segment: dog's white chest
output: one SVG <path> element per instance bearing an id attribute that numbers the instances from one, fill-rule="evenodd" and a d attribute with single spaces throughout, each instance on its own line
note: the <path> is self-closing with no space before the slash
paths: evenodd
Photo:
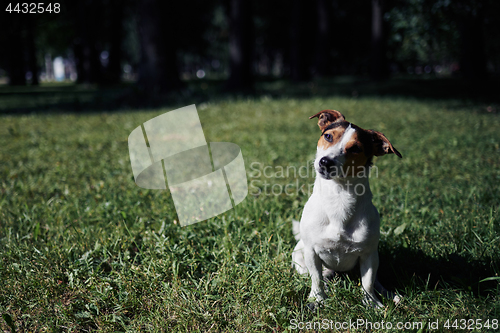
<path id="1" fill-rule="evenodd" d="M 346 271 L 352 269 L 360 256 L 367 252 L 371 252 L 374 244 L 376 246 L 377 240 L 370 232 L 365 221 L 352 221 L 347 227 L 334 221 L 326 226 L 323 231 L 322 236 L 317 238 L 314 242 L 313 248 L 325 265 L 327 267 L 336 271 Z"/>
<path id="2" fill-rule="evenodd" d="M 336 191 L 322 186 L 321 181 L 315 183 L 315 191 L 306 204 L 301 223 L 301 236 L 305 243 L 312 247 L 323 262 L 325 266 L 336 271 L 346 271 L 352 269 L 360 257 L 375 250 L 378 244 L 379 234 L 379 220 L 378 213 L 371 202 L 371 193 L 367 192 L 365 198 L 355 197 L 347 191 L 340 190 Z"/>

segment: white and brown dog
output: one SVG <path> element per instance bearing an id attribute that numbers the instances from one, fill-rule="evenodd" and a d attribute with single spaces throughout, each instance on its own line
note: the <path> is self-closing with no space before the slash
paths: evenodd
<path id="1" fill-rule="evenodd" d="M 363 129 L 346 121 L 344 116 L 336 110 L 324 110 L 309 118 L 319 117 L 318 125 L 322 133 L 318 143 L 314 165 L 316 176 L 313 192 L 304 208 L 300 222 L 294 221 L 293 230 L 298 243 L 292 255 L 292 262 L 300 274 L 310 274 L 312 285 L 309 297 L 320 303 L 326 296 L 323 287 L 323 266 L 329 275 L 336 271 L 349 271 L 359 262 L 366 303 L 376 307 L 382 307 L 382 303 L 376 297 L 375 290 L 398 304 L 399 297 L 385 290 L 376 279 L 379 261 L 378 257 L 379 227 L 380 222 L 378 212 L 372 203 L 372 194 L 370 190 L 368 173 L 373 157 L 393 153 L 402 158 L 402 156 L 382 133 Z"/>

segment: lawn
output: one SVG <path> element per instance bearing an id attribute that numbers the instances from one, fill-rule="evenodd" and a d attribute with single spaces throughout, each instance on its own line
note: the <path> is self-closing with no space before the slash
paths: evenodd
<path id="1" fill-rule="evenodd" d="M 310 330 L 351 323 L 338 331 L 364 331 L 372 325 L 375 332 L 381 323 L 402 324 L 411 331 L 436 331 L 472 330 L 498 331 L 500 316 L 500 223 L 500 118 L 484 104 L 453 100 L 416 99 L 409 97 L 324 97 L 278 98 L 268 95 L 261 97 L 223 99 L 196 105 L 208 141 L 237 143 L 243 152 L 249 185 L 249 196 L 234 209 L 214 218 L 186 227 L 180 227 L 169 191 L 143 190 L 134 184 L 126 140 L 131 131 L 145 121 L 183 105 L 144 110 L 84 113 L 51 113 L 0 116 L 0 314 L 0 329 L 7 332 L 13 326 L 19 331 L 131 331 L 176 332 L 292 331 L 298 327 Z M 314 177 L 311 166 L 320 132 L 309 116 L 325 108 L 335 108 L 360 127 L 381 130 L 404 156 L 402 160 L 392 155 L 376 158 L 371 180 L 374 202 L 381 215 L 381 229 L 379 281 L 404 296 L 397 307 L 384 298 L 385 310 L 379 311 L 363 306 L 358 272 L 337 276 L 330 287 L 329 298 L 315 313 L 306 309 L 310 279 L 297 275 L 291 267 L 291 252 L 295 244 L 290 221 L 299 219 Z"/>

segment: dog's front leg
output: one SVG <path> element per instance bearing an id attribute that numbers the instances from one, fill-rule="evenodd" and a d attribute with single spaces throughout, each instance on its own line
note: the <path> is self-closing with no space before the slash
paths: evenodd
<path id="1" fill-rule="evenodd" d="M 382 303 L 378 300 L 375 294 L 374 290 L 374 283 L 375 283 L 378 266 L 379 264 L 378 251 L 374 251 L 367 256 L 360 258 L 360 267 L 362 283 L 365 293 L 365 298 L 364 302 L 368 305 L 379 308 L 383 307 Z"/>
<path id="2" fill-rule="evenodd" d="M 323 288 L 322 264 L 321 260 L 312 247 L 306 247 L 304 250 L 304 256 L 305 262 L 307 267 L 312 281 L 311 290 L 309 297 L 309 299 L 313 299 L 317 302 L 321 302 L 322 300 L 326 299 L 326 295 Z"/>

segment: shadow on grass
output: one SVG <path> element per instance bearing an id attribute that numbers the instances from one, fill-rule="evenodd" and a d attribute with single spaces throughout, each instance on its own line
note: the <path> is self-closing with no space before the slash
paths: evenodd
<path id="1" fill-rule="evenodd" d="M 114 86 L 102 86 L 63 84 L 50 84 L 37 87 L 18 87 L 0 86 L 0 114 L 17 114 L 50 112 L 79 113 L 122 110 L 127 109 L 143 109 L 182 105 L 197 104 L 204 102 L 245 97 L 300 98 L 343 96 L 352 98 L 373 96 L 394 97 L 404 97 L 440 100 L 451 99 L 461 101 L 461 104 L 478 106 L 478 111 L 494 113 L 500 112 L 500 95 L 496 92 L 500 82 L 495 79 L 489 81 L 469 82 L 459 79 L 449 79 L 402 77 L 380 82 L 374 82 L 365 78 L 346 76 L 311 81 L 302 83 L 292 83 L 286 80 L 261 78 L 256 84 L 253 93 L 239 94 L 229 93 L 224 90 L 225 80 L 200 80 L 186 82 L 184 89 L 166 94 L 142 91 L 133 83 Z"/>
<path id="2" fill-rule="evenodd" d="M 437 290 L 451 288 L 458 289 L 471 292 L 477 295 L 485 296 L 489 294 L 497 294 L 498 281 L 479 281 L 495 276 L 499 271 L 500 263 L 496 262 L 491 258 L 484 258 L 484 260 L 474 260 L 455 253 L 448 255 L 444 257 L 434 258 L 421 251 L 416 251 L 401 247 L 393 249 L 381 248 L 379 252 L 380 263 L 378 274 L 379 281 L 389 290 L 398 290 L 402 291 L 411 284 L 416 284 L 416 285 L 429 290 Z"/>

